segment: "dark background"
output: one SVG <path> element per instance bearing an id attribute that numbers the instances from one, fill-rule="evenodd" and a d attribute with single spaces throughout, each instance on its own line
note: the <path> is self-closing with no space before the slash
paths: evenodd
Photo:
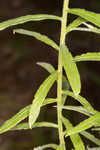
<path id="1" fill-rule="evenodd" d="M 40 32 L 47 35 L 58 43 L 59 43 L 60 28 L 60 24 L 58 22 L 49 20 L 51 21 L 32 22 L 26 23 L 22 25 L 11 27 L 5 30 L 0 32 L 0 125 L 7 119 L 8 119 L 25 106 L 31 103 L 36 90 L 42 82 L 48 75 L 48 73 L 37 65 L 36 66 L 36 62 L 43 61 L 51 63 L 57 69 L 57 52 L 52 48 L 31 37 L 21 35 L 17 34 L 13 35 L 12 31 L 16 28 L 22 28 L 35 31 Z M 62 5 L 63 1 L 61 0 L 4 0 L 0 0 L 0 22 L 10 19 L 25 15 L 32 14 L 37 14 L 41 13 L 52 14 L 61 16 Z M 57 142 L 58 135 L 56 130 L 41 128 L 43 129 L 38 129 L 25 131 L 13 132 L 8 132 L 0 136 L 0 150 L 9 150 L 13 149 L 18 150 L 27 150 L 31 149 L 36 146 L 48 143 Z M 85 62 L 83 63 L 78 63 L 79 70 L 81 75 L 82 86 L 82 90 L 81 94 L 88 99 L 91 104 L 98 110 L 100 110 L 100 98 L 99 94 L 100 88 L 100 62 Z M 68 45 L 70 50 L 74 56 L 80 54 L 87 52 L 100 52 L 100 35 L 95 34 L 91 33 L 85 33 L 77 31 L 73 32 L 68 34 L 66 41 Z M 70 0 L 70 7 L 82 8 L 100 13 L 100 0 Z M 56 110 L 51 107 L 45 107 L 41 112 L 39 120 L 52 121 L 56 121 Z M 67 115 L 72 118 L 72 122 L 75 124 L 84 118 L 77 113 L 73 112 L 70 115 L 67 111 Z M 56 84 L 49 94 L 50 97 L 56 97 Z M 68 20 L 69 24 L 75 17 L 69 14 Z M 87 144 L 88 142 L 86 139 L 85 141 Z"/>

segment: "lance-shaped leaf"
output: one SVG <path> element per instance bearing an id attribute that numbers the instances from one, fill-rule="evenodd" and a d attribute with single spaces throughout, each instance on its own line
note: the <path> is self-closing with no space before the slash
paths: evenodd
<path id="1" fill-rule="evenodd" d="M 46 98 L 42 105 L 43 106 L 57 102 L 57 99 L 55 98 Z"/>
<path id="2" fill-rule="evenodd" d="M 85 130 L 90 128 L 99 122 L 100 122 L 100 112 L 97 113 L 93 116 L 83 121 L 77 125 L 67 132 L 66 136 L 68 136 L 74 134 L 79 133 Z"/>
<path id="3" fill-rule="evenodd" d="M 98 26 L 99 28 L 100 26 L 100 14 L 89 11 L 88 11 L 84 9 L 80 9 L 74 8 L 72 9 L 68 9 L 67 11 L 72 14 L 77 15 L 81 17 L 94 24 Z"/>
<path id="4" fill-rule="evenodd" d="M 100 29 L 94 27 L 92 28 L 88 28 L 84 27 L 86 28 L 82 27 L 77 27 L 79 28 L 74 28 L 71 30 L 76 31 L 74 30 L 79 31 L 91 32 L 95 33 L 100 34 Z"/>
<path id="5" fill-rule="evenodd" d="M 28 118 L 29 113 L 30 105 L 27 106 L 23 109 L 20 111 L 10 119 L 5 122 L 0 128 L 0 134 L 1 134 L 9 130 L 15 126 L 20 122 L 26 118 L 27 116 Z"/>
<path id="6" fill-rule="evenodd" d="M 87 150 L 100 150 L 100 147 L 96 147 L 92 148 L 88 146 L 87 145 Z"/>
<path id="7" fill-rule="evenodd" d="M 81 138 L 78 134 L 74 134 L 76 135 L 70 135 L 71 140 L 75 149 L 76 150 L 85 150 L 85 147 L 83 142 Z M 69 120 L 64 117 L 62 117 L 62 120 L 65 126 L 66 130 L 66 133 L 69 129 L 70 131 L 73 127 Z"/>
<path id="8" fill-rule="evenodd" d="M 36 120 L 40 112 L 40 109 L 45 99 L 45 98 L 47 95 L 51 87 L 57 78 L 57 72 L 52 73 L 46 80 L 45 80 L 37 91 L 34 97 L 33 103 L 32 103 L 29 115 L 29 127 L 31 128 L 34 123 Z"/>
<path id="9" fill-rule="evenodd" d="M 6 21 L 0 23 L 0 30 L 3 30 L 9 27 L 16 25 L 25 23 L 31 21 L 38 21 L 50 19 L 51 20 L 56 20 L 60 21 L 62 19 L 60 17 L 52 15 L 44 14 L 37 14 L 39 15 L 35 14 L 37 15 L 28 15 L 16 18 L 17 19 L 13 19 Z"/>
<path id="10" fill-rule="evenodd" d="M 76 62 L 85 61 L 100 61 L 100 52 L 91 52 L 77 56 L 74 57 L 74 61 Z"/>
<path id="11" fill-rule="evenodd" d="M 100 127 L 96 127 L 96 128 L 91 129 L 94 131 L 100 131 Z"/>
<path id="12" fill-rule="evenodd" d="M 80 106 L 68 106 L 70 105 L 61 107 L 62 109 L 71 110 L 82 113 L 83 114 L 87 116 L 90 116 L 94 114 L 92 114 L 85 109 L 84 107 Z"/>
<path id="13" fill-rule="evenodd" d="M 72 32 L 71 31 L 79 26 L 83 23 L 87 21 L 86 20 L 80 17 L 78 17 L 78 18 L 73 21 L 73 22 L 69 24 L 66 30 L 66 33 Z"/>
<path id="14" fill-rule="evenodd" d="M 54 72 L 55 70 L 55 69 L 51 64 L 43 62 L 38 62 L 37 64 L 44 68 L 45 69 L 50 73 Z M 62 83 L 62 89 L 64 90 L 68 90 L 69 89 L 69 85 L 68 81 L 64 75 L 63 74 Z M 63 95 L 62 102 L 64 106 L 65 101 L 67 97 L 66 95 Z"/>
<path id="15" fill-rule="evenodd" d="M 50 73 L 54 72 L 55 70 L 55 69 L 51 64 L 43 62 L 38 62 L 37 64 L 44 68 L 45 69 Z M 62 89 L 64 90 L 68 90 L 69 89 L 69 85 L 68 81 L 64 75 L 63 74 L 62 83 Z M 67 95 L 63 95 L 62 102 L 63 106 L 66 100 L 67 96 Z"/>
<path id="16" fill-rule="evenodd" d="M 67 76 L 72 89 L 75 95 L 77 96 L 80 92 L 81 87 L 80 76 L 75 62 L 73 62 L 73 58 L 67 47 L 64 45 L 63 44 L 60 48 L 63 62 L 63 65 Z"/>
<path id="17" fill-rule="evenodd" d="M 46 70 L 50 73 L 54 72 L 55 70 L 55 69 L 51 64 L 44 62 L 38 62 L 37 64 L 44 68 Z"/>
<path id="18" fill-rule="evenodd" d="M 12 32 L 17 33 L 18 33 L 30 36 L 35 37 L 37 39 L 50 46 L 57 50 L 59 50 L 59 46 L 52 40 L 45 35 L 43 35 L 39 33 L 35 32 L 22 29 L 16 29 Z"/>
<path id="19" fill-rule="evenodd" d="M 98 111 L 95 111 L 89 102 L 83 97 L 79 95 L 77 96 L 75 96 L 73 92 L 69 91 L 62 91 L 63 94 L 73 97 L 74 99 L 81 103 L 88 112 L 92 114 L 94 114 Z"/>
<path id="20" fill-rule="evenodd" d="M 54 123 L 46 122 L 37 122 L 33 124 L 32 127 L 33 128 L 41 127 L 45 127 L 58 128 L 58 125 Z M 30 125 L 26 122 L 27 123 L 23 123 L 19 124 L 10 130 L 25 130 L 30 129 L 29 126 Z"/>
<path id="21" fill-rule="evenodd" d="M 32 150 L 42 150 L 50 148 L 52 149 L 59 150 L 59 146 L 55 144 L 46 144 L 48 145 L 38 146 L 40 147 L 36 147 Z"/>
<path id="22" fill-rule="evenodd" d="M 83 131 L 79 133 L 82 135 L 97 145 L 100 146 L 100 140 L 90 133 L 86 131 Z"/>
<path id="23" fill-rule="evenodd" d="M 10 130 L 14 127 L 20 122 L 26 118 L 28 117 L 29 113 L 29 112 L 31 105 L 29 105 L 19 111 L 18 113 L 5 122 L 4 123 L 0 128 L 0 134 L 1 134 L 8 131 L 9 130 Z M 50 104 L 56 102 L 56 99 L 50 98 L 46 99 L 44 100 L 46 101 L 44 101 L 42 106 L 44 106 L 48 104 Z"/>

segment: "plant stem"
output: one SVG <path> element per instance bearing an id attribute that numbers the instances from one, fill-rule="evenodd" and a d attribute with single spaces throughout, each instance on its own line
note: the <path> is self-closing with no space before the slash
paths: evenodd
<path id="1" fill-rule="evenodd" d="M 58 110 L 57 108 L 58 125 L 59 129 L 58 128 L 59 132 L 59 138 L 60 142 L 61 150 L 65 150 L 66 149 L 65 146 L 64 136 L 63 132 L 62 119 L 61 120 L 62 114 L 62 107 L 61 109 L 62 101 L 62 77 L 63 73 L 62 66 L 62 62 L 61 53 L 59 49 L 58 64 L 58 77 L 57 92 L 57 100 L 58 98 L 57 104 L 58 108 L 57 106 Z M 67 10 L 66 12 L 67 8 L 68 10 L 69 0 L 64 0 L 63 7 L 63 11 L 61 25 L 61 31 L 60 42 L 60 46 L 63 44 L 65 44 L 66 32 L 67 16 Z"/>

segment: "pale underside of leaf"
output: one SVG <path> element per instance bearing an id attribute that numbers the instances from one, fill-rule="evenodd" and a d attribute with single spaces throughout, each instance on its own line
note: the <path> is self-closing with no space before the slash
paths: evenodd
<path id="1" fill-rule="evenodd" d="M 75 56 L 74 59 L 75 62 L 86 61 L 100 61 L 100 52 L 88 52 L 90 53 L 83 54 L 79 56 Z"/>
<path id="2" fill-rule="evenodd" d="M 51 73 L 55 71 L 55 69 L 51 64 L 44 62 L 37 62 L 38 65 L 42 67 L 50 73 Z"/>
<path id="3" fill-rule="evenodd" d="M 37 91 L 34 97 L 33 103 L 32 103 L 29 115 L 29 127 L 31 128 L 34 123 L 36 120 L 40 112 L 40 109 L 44 101 L 46 96 L 47 96 L 48 92 L 53 84 L 57 78 L 57 72 L 55 72 L 50 75 L 49 76 L 41 85 L 39 89 Z"/>
<path id="4" fill-rule="evenodd" d="M 72 135 L 73 134 L 80 133 L 80 132 L 90 128 L 96 124 L 96 123 L 100 122 L 100 112 L 97 113 L 93 116 L 83 121 L 74 127 L 70 130 L 68 131 L 66 136 Z"/>
<path id="5" fill-rule="evenodd" d="M 29 113 L 30 105 L 27 106 L 23 109 L 20 111 L 14 116 L 10 119 L 5 122 L 0 128 L 0 134 L 1 134 L 7 131 L 18 124 L 20 122 L 26 118 L 27 116 L 28 118 Z"/>
<path id="6" fill-rule="evenodd" d="M 47 144 L 42 146 L 36 147 L 32 150 L 42 150 L 50 148 L 57 150 L 60 150 L 58 148 L 59 146 L 55 144 Z"/>
<path id="7" fill-rule="evenodd" d="M 58 125 L 53 123 L 47 122 L 37 122 L 33 124 L 32 127 L 32 128 L 43 127 L 47 127 L 58 128 Z M 26 122 L 27 123 L 23 123 L 19 124 L 13 128 L 10 129 L 12 130 L 25 130 L 30 129 L 29 126 L 30 125 Z"/>
<path id="8" fill-rule="evenodd" d="M 61 18 L 57 16 L 45 14 L 37 14 L 39 15 L 35 14 L 37 15 L 28 15 L 24 16 L 14 19 L 13 19 L 6 21 L 0 23 L 0 30 L 3 30 L 9 27 L 14 26 L 16 25 L 25 23 L 31 21 L 35 21 L 48 20 L 48 19 L 52 20 L 56 20 L 61 21 Z"/>
<path id="9" fill-rule="evenodd" d="M 100 34 L 100 29 L 93 27 L 94 28 L 90 28 L 78 27 L 79 28 L 74 28 L 70 31 L 82 31 L 95 33 Z"/>
<path id="10" fill-rule="evenodd" d="M 80 76 L 75 62 L 73 62 L 73 58 L 67 47 L 64 45 L 62 45 L 61 48 L 60 47 L 63 63 L 63 65 L 67 76 L 72 89 L 75 95 L 77 96 L 80 92 L 81 87 Z"/>
<path id="11" fill-rule="evenodd" d="M 100 127 L 96 127 L 96 128 L 91 129 L 94 131 L 100 131 Z"/>
<path id="12" fill-rule="evenodd" d="M 78 134 L 73 134 L 75 135 L 70 135 L 71 140 L 75 149 L 76 150 L 85 150 L 85 147 L 83 142 L 81 138 Z M 66 133 L 69 129 L 70 131 L 73 127 L 69 120 L 64 117 L 62 117 L 62 120 L 66 128 Z"/>
<path id="13" fill-rule="evenodd" d="M 92 114 L 95 114 L 96 112 L 88 101 L 83 97 L 79 95 L 77 96 L 75 96 L 73 92 L 66 90 L 68 91 L 62 91 L 62 93 L 72 97 L 83 105 L 86 110 Z"/>
<path id="14" fill-rule="evenodd" d="M 0 128 L 0 134 L 4 133 L 5 132 L 6 132 L 11 129 L 15 126 L 20 122 L 26 118 L 28 117 L 29 113 L 29 112 L 31 105 L 29 105 L 27 106 L 21 110 L 15 115 L 10 119 L 5 122 L 4 123 Z M 53 103 L 57 101 L 58 100 L 51 98 L 47 98 L 49 99 L 45 99 L 45 101 L 44 101 L 42 106 L 46 106 L 45 105 Z"/>
<path id="15" fill-rule="evenodd" d="M 99 146 L 100 146 L 100 140 L 90 133 L 86 131 L 83 131 L 79 133 L 91 141 L 95 144 Z"/>
<path id="16" fill-rule="evenodd" d="M 50 73 L 54 72 L 55 71 L 56 71 L 54 67 L 50 64 L 45 62 L 38 62 L 37 64 L 44 68 L 45 69 Z M 62 89 L 64 90 L 68 90 L 70 86 L 69 85 L 68 81 L 64 75 L 63 74 L 62 83 Z M 63 106 L 65 102 L 66 101 L 67 95 L 63 95 L 62 102 Z"/>
<path id="17" fill-rule="evenodd" d="M 92 148 L 88 146 L 87 145 L 87 150 L 100 150 L 100 147 L 96 147 Z"/>
<path id="18" fill-rule="evenodd" d="M 78 18 L 73 21 L 73 22 L 69 24 L 66 30 L 66 33 L 68 33 L 79 26 L 83 23 L 87 21 L 86 20 L 80 17 L 78 17 Z"/>
<path id="19" fill-rule="evenodd" d="M 15 33 L 17 33 L 30 36 L 37 38 L 36 39 L 41 41 L 46 44 L 52 47 L 57 50 L 59 50 L 59 46 L 52 40 L 45 35 L 40 34 L 40 33 L 26 30 L 22 29 L 16 29 L 12 32 Z"/>
<path id="20" fill-rule="evenodd" d="M 80 106 L 68 106 L 70 105 L 61 107 L 62 109 L 71 110 L 82 113 L 83 114 L 87 116 L 90 116 L 94 114 L 92 114 L 85 109 L 84 107 Z"/>
<path id="21" fill-rule="evenodd" d="M 99 28 L 100 26 L 100 14 L 95 13 L 90 11 L 84 10 L 86 9 L 80 9 L 75 8 L 71 9 L 68 9 L 67 11 L 72 14 L 77 15 L 81 17 L 94 24 L 98 26 Z"/>

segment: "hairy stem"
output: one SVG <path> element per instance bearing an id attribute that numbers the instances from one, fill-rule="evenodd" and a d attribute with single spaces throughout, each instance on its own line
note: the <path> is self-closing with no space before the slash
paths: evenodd
<path id="1" fill-rule="evenodd" d="M 62 107 L 61 109 L 62 101 L 62 77 L 63 73 L 62 66 L 62 62 L 61 53 L 59 49 L 58 64 L 58 77 L 57 92 L 57 100 L 58 98 L 57 104 L 58 108 L 57 106 L 58 110 L 57 108 L 58 121 L 58 125 L 59 129 L 58 128 L 59 132 L 59 138 L 60 142 L 61 150 L 65 150 L 66 149 L 65 146 L 64 136 L 63 132 L 62 119 L 61 121 L 62 113 Z M 69 1 L 70 0 L 64 0 L 63 7 L 63 11 L 61 25 L 61 32 L 60 41 L 60 45 L 65 44 L 66 30 L 67 19 L 67 15 L 66 10 L 68 9 Z"/>

